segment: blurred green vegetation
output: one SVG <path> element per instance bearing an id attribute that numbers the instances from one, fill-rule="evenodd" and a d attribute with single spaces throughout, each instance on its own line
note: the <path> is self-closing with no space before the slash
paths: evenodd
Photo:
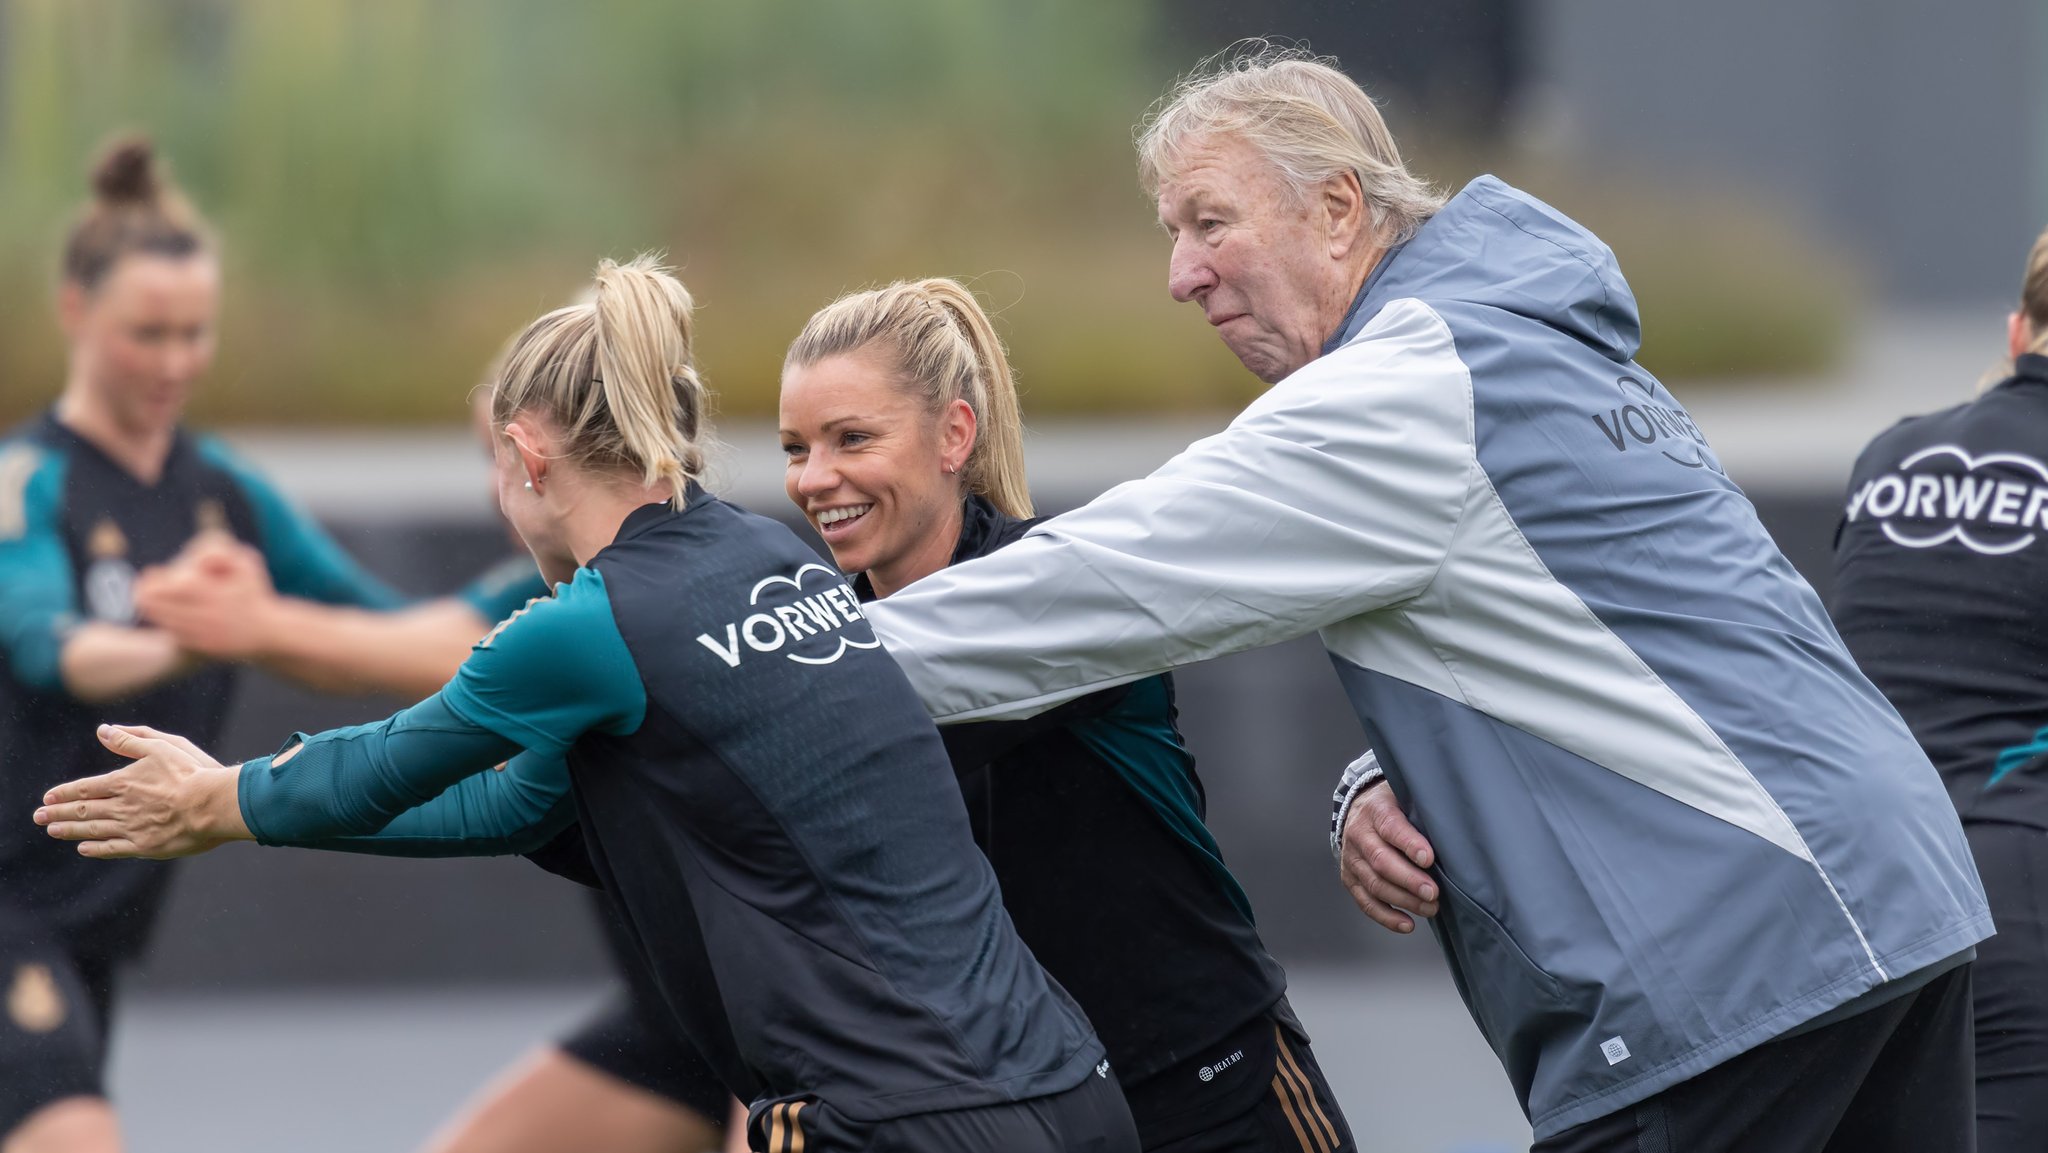
<path id="1" fill-rule="evenodd" d="M 1032 413 L 1187 410 L 1235 406 L 1260 389 L 1190 310 L 1164 293 L 1166 245 L 1134 183 L 1130 126 L 1173 75 L 1215 45 L 1173 45 L 1150 2 L 909 0 L 632 3 L 625 0 L 0 0 L 0 416 L 20 417 L 55 395 L 64 361 L 50 306 L 56 247 L 97 143 L 124 127 L 148 130 L 224 237 L 229 282 L 221 361 L 194 407 L 200 421 L 286 423 L 448 422 L 498 344 L 528 318 L 574 294 L 599 256 L 665 249 L 700 302 L 701 361 L 726 413 L 771 413 L 782 350 L 812 310 L 842 291 L 902 276 L 967 277 L 999 312 Z M 1764 215 L 1548 171 L 1531 186 L 1605 233 L 1640 291 L 1651 335 L 1644 359 L 1666 377 L 1804 371 L 1839 347 L 1846 308 L 1841 279 Z"/>

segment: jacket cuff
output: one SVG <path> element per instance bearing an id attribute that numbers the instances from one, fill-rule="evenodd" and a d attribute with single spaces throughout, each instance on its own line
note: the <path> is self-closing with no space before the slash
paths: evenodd
<path id="1" fill-rule="evenodd" d="M 1330 843 L 1333 857 L 1341 859 L 1341 846 L 1343 829 L 1355 797 L 1365 789 L 1384 779 L 1384 772 L 1378 762 L 1374 751 L 1369 748 L 1346 768 L 1333 795 Z"/>

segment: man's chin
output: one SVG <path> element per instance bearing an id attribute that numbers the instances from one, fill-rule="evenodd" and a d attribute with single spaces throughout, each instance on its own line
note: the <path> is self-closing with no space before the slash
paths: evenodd
<path id="1" fill-rule="evenodd" d="M 1226 345 L 1246 369 L 1269 386 L 1278 382 L 1294 371 L 1273 350 L 1262 347 L 1241 348 L 1226 339 Z"/>

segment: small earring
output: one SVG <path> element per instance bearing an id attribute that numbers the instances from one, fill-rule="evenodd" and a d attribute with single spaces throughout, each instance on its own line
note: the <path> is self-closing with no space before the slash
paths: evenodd
<path id="1" fill-rule="evenodd" d="M 529 491 L 533 491 L 534 487 L 532 480 L 528 480 L 524 485 L 524 488 Z"/>

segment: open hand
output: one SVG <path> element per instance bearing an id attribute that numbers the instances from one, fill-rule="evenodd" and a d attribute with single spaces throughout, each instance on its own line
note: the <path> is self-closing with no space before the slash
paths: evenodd
<path id="1" fill-rule="evenodd" d="M 195 855 L 231 840 L 251 838 L 239 811 L 238 767 L 225 767 L 184 738 L 142 726 L 101 725 L 96 735 L 107 748 L 133 762 L 111 773 L 72 781 L 48 790 L 33 818 L 51 837 L 77 842 L 80 855 L 105 859 L 137 858 L 164 859 Z"/>

